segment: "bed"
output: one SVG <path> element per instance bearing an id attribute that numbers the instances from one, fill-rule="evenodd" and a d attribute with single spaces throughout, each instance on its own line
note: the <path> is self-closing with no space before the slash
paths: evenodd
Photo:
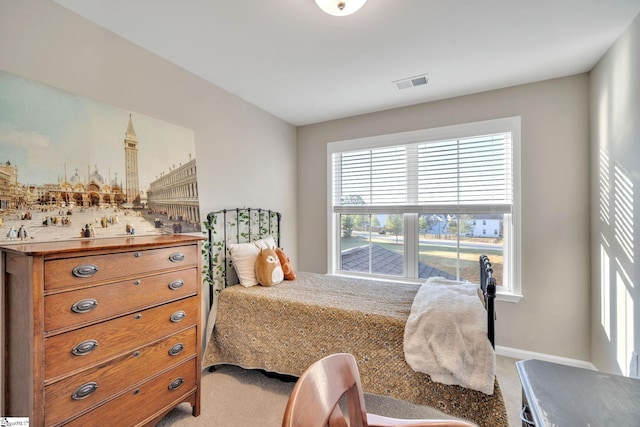
<path id="1" fill-rule="evenodd" d="M 206 333 L 208 338 L 203 359 L 203 368 L 227 364 L 295 377 L 300 375 L 310 364 L 331 353 L 346 352 L 353 354 L 357 360 L 364 390 L 368 393 L 386 396 L 436 408 L 450 415 L 470 420 L 481 426 L 508 426 L 505 405 L 499 385 L 494 374 L 491 394 L 458 385 L 450 385 L 435 381 L 427 374 L 415 371 L 405 360 L 404 336 L 412 311 L 413 300 L 422 288 L 420 284 L 395 283 L 391 287 L 388 282 L 296 271 L 296 279 L 270 287 L 236 285 L 238 279 L 229 254 L 229 247 L 236 242 L 250 242 L 268 236 L 274 236 L 276 245 L 280 246 L 280 214 L 269 210 L 240 208 L 214 212 L 208 215 L 206 225 L 208 236 L 205 251 L 208 261 L 205 267 L 207 280 L 211 287 L 211 310 Z M 486 309 L 487 339 L 491 348 L 494 344 L 494 312 L 495 284 L 489 259 L 483 255 L 479 260 L 481 300 Z"/>

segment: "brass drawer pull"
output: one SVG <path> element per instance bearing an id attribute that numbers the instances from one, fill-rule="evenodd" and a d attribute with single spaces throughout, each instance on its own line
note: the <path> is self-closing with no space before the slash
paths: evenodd
<path id="1" fill-rule="evenodd" d="M 186 312 L 182 310 L 179 310 L 172 314 L 170 318 L 171 322 L 177 323 L 178 322 L 182 321 L 186 316 Z"/>
<path id="2" fill-rule="evenodd" d="M 87 340 L 75 346 L 71 351 L 74 355 L 78 356 L 82 356 L 86 355 L 90 353 L 96 349 L 98 345 L 98 341 L 94 340 Z"/>
<path id="3" fill-rule="evenodd" d="M 175 290 L 179 289 L 184 285 L 184 281 L 181 279 L 177 279 L 172 281 L 171 281 L 168 286 L 170 290 Z"/>
<path id="4" fill-rule="evenodd" d="M 169 260 L 173 262 L 180 262 L 184 260 L 185 258 L 185 257 L 184 253 L 180 252 L 174 252 L 169 256 Z"/>
<path id="5" fill-rule="evenodd" d="M 89 382 L 82 385 L 75 390 L 71 396 L 72 400 L 81 400 L 86 398 L 96 391 L 99 385 L 95 382 Z"/>
<path id="6" fill-rule="evenodd" d="M 168 387 L 169 390 L 173 391 L 177 389 L 183 384 L 184 380 L 184 379 L 180 377 L 172 381 Z"/>
<path id="7" fill-rule="evenodd" d="M 84 299 L 79 301 L 78 301 L 72 305 L 71 310 L 76 313 L 80 314 L 89 312 L 96 308 L 98 304 L 97 300 L 93 299 Z"/>
<path id="8" fill-rule="evenodd" d="M 175 356 L 179 354 L 184 348 L 184 345 L 181 343 L 179 343 L 175 345 L 168 351 L 168 354 L 171 356 Z"/>
<path id="9" fill-rule="evenodd" d="M 77 266 L 72 270 L 72 274 L 76 277 L 83 278 L 91 277 L 92 276 L 98 272 L 98 268 L 96 265 L 92 264 L 83 264 Z"/>

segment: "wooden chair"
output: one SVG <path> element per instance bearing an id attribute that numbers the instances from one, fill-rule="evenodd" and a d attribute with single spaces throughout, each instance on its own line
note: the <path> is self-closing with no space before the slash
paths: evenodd
<path id="1" fill-rule="evenodd" d="M 390 418 L 372 414 L 367 414 L 357 365 L 354 357 L 347 353 L 336 353 L 328 356 L 312 364 L 300 377 L 296 383 L 288 401 L 285 411 L 282 427 L 392 427 L 396 426 L 413 427 L 475 427 L 467 422 L 455 420 L 411 420 Z M 338 403 L 343 395 L 346 395 L 349 418 L 348 425 Z"/>

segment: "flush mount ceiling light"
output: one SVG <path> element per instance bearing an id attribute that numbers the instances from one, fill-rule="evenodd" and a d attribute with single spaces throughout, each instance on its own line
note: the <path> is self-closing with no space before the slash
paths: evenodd
<path id="1" fill-rule="evenodd" d="M 365 4 L 366 0 L 314 0 L 321 9 L 328 14 L 336 16 L 344 16 L 352 14 L 358 10 Z"/>

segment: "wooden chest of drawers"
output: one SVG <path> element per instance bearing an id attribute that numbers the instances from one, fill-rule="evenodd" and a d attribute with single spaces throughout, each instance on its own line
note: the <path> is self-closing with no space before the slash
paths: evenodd
<path id="1" fill-rule="evenodd" d="M 113 426 L 153 425 L 178 403 L 190 402 L 195 417 L 200 414 L 201 300 L 201 237 L 185 235 L 162 235 L 19 244 L 2 246 L 2 297 L 3 387 L 2 400 L 3 416 L 30 417 L 30 426 Z"/>

